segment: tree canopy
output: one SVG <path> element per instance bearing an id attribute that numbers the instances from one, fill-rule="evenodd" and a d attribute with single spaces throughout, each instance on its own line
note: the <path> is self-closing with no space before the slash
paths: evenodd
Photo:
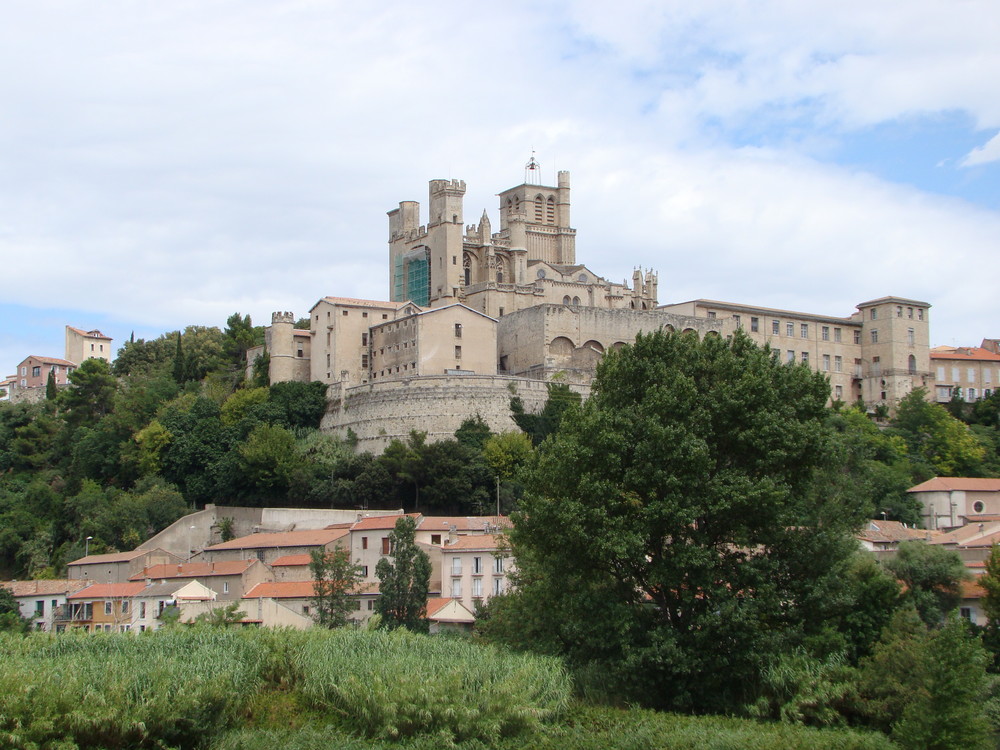
<path id="1" fill-rule="evenodd" d="M 415 543 L 416 524 L 412 516 L 403 516 L 396 521 L 394 529 L 389 533 L 390 555 L 379 560 L 375 571 L 380 583 L 380 595 L 375 602 L 376 613 L 380 616 L 382 626 L 391 629 L 402 627 L 416 631 L 427 630 L 426 611 L 426 602 L 429 589 L 431 566 L 429 555 Z"/>

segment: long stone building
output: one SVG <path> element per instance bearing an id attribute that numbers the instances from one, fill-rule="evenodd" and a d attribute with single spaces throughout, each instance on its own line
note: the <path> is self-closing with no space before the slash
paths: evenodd
<path id="1" fill-rule="evenodd" d="M 537 163 L 531 159 L 522 184 L 499 193 L 499 231 L 495 232 L 485 210 L 477 225 L 463 224 L 464 181 L 432 180 L 429 185 L 429 217 L 422 225 L 420 203 L 406 200 L 389 212 L 389 301 L 325 297 L 310 309 L 309 330 L 295 329 L 292 312 L 275 312 L 266 338 L 271 380 L 318 380 L 328 385 L 329 406 L 322 428 L 336 434 L 356 436 L 362 449 L 380 450 L 394 438 L 404 438 L 414 429 L 426 431 L 430 440 L 450 437 L 465 418 L 479 414 L 495 431 L 515 429 L 508 405 L 515 393 L 529 410 L 541 408 L 547 396 L 547 383 L 557 377 L 585 395 L 603 352 L 634 341 L 638 333 L 663 329 L 729 336 L 739 329 L 772 348 L 781 361 L 803 363 L 829 376 L 832 400 L 891 406 L 916 387 L 933 387 L 929 350 L 929 303 L 891 295 L 861 303 L 845 318 L 702 299 L 659 305 L 657 275 L 651 270 L 635 270 L 631 285 L 609 281 L 576 260 L 576 230 L 570 226 L 570 174 L 559 171 L 556 187 L 539 184 Z"/>

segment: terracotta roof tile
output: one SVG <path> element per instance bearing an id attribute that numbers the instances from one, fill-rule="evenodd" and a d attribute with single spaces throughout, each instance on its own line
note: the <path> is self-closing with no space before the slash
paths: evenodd
<path id="1" fill-rule="evenodd" d="M 485 551 L 492 552 L 497 550 L 502 545 L 502 535 L 488 534 L 483 534 L 479 535 L 472 535 L 460 536 L 453 542 L 444 545 L 442 549 L 446 551 L 454 551 L 458 550 L 467 551 Z"/>
<path id="2" fill-rule="evenodd" d="M 910 488 L 907 492 L 940 491 L 949 491 L 953 490 L 966 491 L 983 491 L 1000 492 L 1000 478 L 940 477 L 936 477 Z"/>
<path id="3" fill-rule="evenodd" d="M 286 555 L 278 558 L 271 563 L 272 567 L 295 566 L 305 566 L 310 564 L 311 560 L 311 554 L 306 553 L 304 554 Z"/>
<path id="4" fill-rule="evenodd" d="M 87 556 L 68 563 L 68 565 L 83 565 L 128 562 L 137 558 L 155 551 L 155 550 L 142 549 L 125 552 L 93 555 Z"/>
<path id="5" fill-rule="evenodd" d="M 93 584 L 82 590 L 69 595 L 67 599 L 82 600 L 132 597 L 142 591 L 147 585 L 143 582 L 135 582 L 133 583 L 117 583 Z"/>
<path id="6" fill-rule="evenodd" d="M 308 546 L 319 546 L 328 544 L 348 534 L 347 529 L 317 529 L 285 532 L 265 533 L 260 533 L 242 537 L 207 547 L 206 552 L 229 550 Z"/>
<path id="7" fill-rule="evenodd" d="M 279 582 L 262 582 L 251 588 L 243 597 L 244 599 L 261 598 L 309 598 L 315 595 L 314 581 L 281 581 Z"/>
<path id="8" fill-rule="evenodd" d="M 361 519 L 351 526 L 351 531 L 384 530 L 389 530 L 393 529 L 397 520 L 405 515 L 406 516 L 416 519 L 419 526 L 420 513 L 411 513 L 407 514 L 399 514 L 384 516 L 374 516 Z"/>
<path id="9" fill-rule="evenodd" d="M 930 359 L 935 360 L 968 360 L 987 361 L 996 362 L 1000 361 L 1000 355 L 982 347 L 952 347 L 941 346 L 930 349 Z"/>
<path id="10" fill-rule="evenodd" d="M 47 596 L 74 593 L 89 585 L 89 582 L 81 580 L 59 579 L 37 580 L 0 582 L 0 586 L 9 589 L 15 597 L 24 596 Z"/>
<path id="11" fill-rule="evenodd" d="M 490 528 L 510 528 L 511 524 L 508 517 L 502 516 L 464 516 L 456 517 L 428 516 L 423 518 L 417 529 L 421 531 L 438 531 L 447 532 L 453 524 L 458 532 L 479 531 L 484 531 Z"/>
<path id="12" fill-rule="evenodd" d="M 857 538 L 873 542 L 885 542 L 904 541 L 912 539 L 927 539 L 928 530 L 908 527 L 897 521 L 871 520 L 856 534 Z"/>
<path id="13" fill-rule="evenodd" d="M 240 575 L 250 567 L 259 563 L 256 559 L 206 563 L 161 564 L 145 567 L 143 571 L 129 578 L 133 581 L 145 580 L 147 578 L 156 580 L 165 579 L 196 578 L 215 576 Z"/>

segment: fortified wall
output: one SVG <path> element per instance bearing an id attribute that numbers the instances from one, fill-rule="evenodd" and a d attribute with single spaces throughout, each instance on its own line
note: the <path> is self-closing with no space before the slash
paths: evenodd
<path id="1" fill-rule="evenodd" d="M 358 438 L 358 450 L 379 453 L 394 439 L 406 440 L 412 430 L 427 432 L 428 442 L 450 438 L 465 419 L 479 415 L 494 433 L 519 430 L 511 417 L 510 399 L 519 395 L 527 412 L 539 412 L 549 396 L 546 382 L 521 378 L 487 375 L 443 375 L 387 380 L 346 388 L 336 384 L 329 386 L 327 411 L 321 423 L 321 430 L 347 439 L 349 431 Z M 570 385 L 585 398 L 589 395 L 589 385 Z"/>

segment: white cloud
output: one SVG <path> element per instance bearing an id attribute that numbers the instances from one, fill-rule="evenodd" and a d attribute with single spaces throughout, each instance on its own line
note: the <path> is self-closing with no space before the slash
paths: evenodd
<path id="1" fill-rule="evenodd" d="M 975 148 L 964 157 L 959 163 L 963 167 L 979 165 L 997 161 L 1000 160 L 1000 132 L 991 138 L 987 143 L 982 146 Z"/>

